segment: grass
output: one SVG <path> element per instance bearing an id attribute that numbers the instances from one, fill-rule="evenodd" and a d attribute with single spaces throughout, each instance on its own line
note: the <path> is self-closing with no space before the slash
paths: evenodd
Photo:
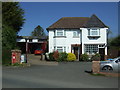
<path id="1" fill-rule="evenodd" d="M 106 75 L 98 73 L 90 73 L 91 75 L 96 76 L 106 76 Z"/>
<path id="2" fill-rule="evenodd" d="M 21 67 L 30 66 L 30 64 L 26 63 L 16 63 L 12 64 L 8 63 L 9 64 L 4 64 L 4 66 L 8 66 L 15 67 Z"/>

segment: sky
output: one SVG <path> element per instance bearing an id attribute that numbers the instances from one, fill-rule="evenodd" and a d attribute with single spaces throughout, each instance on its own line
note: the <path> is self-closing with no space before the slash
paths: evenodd
<path id="1" fill-rule="evenodd" d="M 24 18 L 26 19 L 24 24 L 21 30 L 18 34 L 18 35 L 23 36 L 30 36 L 32 31 L 35 30 L 33 29 L 39 25 L 44 29 L 46 34 L 48 34 L 48 33 L 45 29 L 54 23 L 58 20 L 63 17 L 91 17 L 92 14 L 96 14 L 97 17 L 104 22 L 105 25 L 109 26 L 111 31 L 112 31 L 112 34 L 110 34 L 110 37 L 114 37 L 118 35 L 118 3 L 116 2 L 20 2 L 20 7 L 25 11 Z"/>

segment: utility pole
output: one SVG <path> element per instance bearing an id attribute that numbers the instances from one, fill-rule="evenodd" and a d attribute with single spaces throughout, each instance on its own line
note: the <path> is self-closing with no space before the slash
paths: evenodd
<path id="1" fill-rule="evenodd" d="M 25 38 L 26 44 L 26 62 L 27 64 L 27 59 L 28 47 L 28 41 L 27 43 L 28 37 Z"/>

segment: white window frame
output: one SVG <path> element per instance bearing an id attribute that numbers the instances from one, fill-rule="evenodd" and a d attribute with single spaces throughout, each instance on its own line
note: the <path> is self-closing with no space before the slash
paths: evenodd
<path id="1" fill-rule="evenodd" d="M 91 55 L 96 53 L 99 52 L 99 48 L 97 44 L 85 44 L 85 48 L 84 49 L 85 53 L 87 53 Z"/>
<path id="2" fill-rule="evenodd" d="M 54 46 L 54 51 L 58 50 L 59 53 L 59 50 L 57 49 L 61 49 L 61 52 L 66 52 L 66 47 L 64 46 Z"/>
<path id="3" fill-rule="evenodd" d="M 98 28 L 92 28 L 88 29 L 88 36 L 100 36 L 100 29 Z M 97 31 L 97 34 L 94 35 L 93 32 L 94 32 Z"/>
<path id="4" fill-rule="evenodd" d="M 56 30 L 55 35 L 56 36 L 66 36 L 66 34 L 65 30 Z M 62 35 L 59 35 L 58 32 L 62 33 Z"/>
<path id="5" fill-rule="evenodd" d="M 73 37 L 79 37 L 79 32 L 77 31 L 73 31 Z"/>

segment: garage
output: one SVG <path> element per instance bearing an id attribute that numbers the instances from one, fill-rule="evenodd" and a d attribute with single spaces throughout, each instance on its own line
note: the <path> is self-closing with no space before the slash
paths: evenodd
<path id="1" fill-rule="evenodd" d="M 17 45 L 24 55 L 25 52 L 26 54 L 26 50 L 28 54 L 34 54 L 34 51 L 37 49 L 43 49 L 46 53 L 47 51 L 47 37 L 43 36 L 45 37 L 38 38 L 29 36 L 18 36 L 17 39 Z"/>

